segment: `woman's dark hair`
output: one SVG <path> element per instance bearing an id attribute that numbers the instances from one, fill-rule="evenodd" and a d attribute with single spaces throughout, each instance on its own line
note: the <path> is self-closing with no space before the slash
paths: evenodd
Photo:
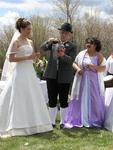
<path id="1" fill-rule="evenodd" d="M 96 50 L 97 52 L 101 51 L 101 47 L 102 49 L 100 40 L 97 39 L 99 38 L 93 37 L 89 38 L 87 38 L 86 41 L 86 45 L 87 43 L 94 44 L 96 46 Z"/>
<path id="2" fill-rule="evenodd" d="M 20 32 L 21 32 L 21 28 L 23 28 L 23 29 L 32 24 L 31 23 L 29 20 L 28 20 L 24 18 L 19 18 L 16 22 L 16 29 Z"/>

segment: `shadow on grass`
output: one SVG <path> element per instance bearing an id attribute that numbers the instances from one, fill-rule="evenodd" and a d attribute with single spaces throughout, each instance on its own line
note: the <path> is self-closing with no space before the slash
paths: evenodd
<path id="1" fill-rule="evenodd" d="M 97 135 L 101 133 L 102 129 L 98 128 L 84 128 L 86 127 L 82 128 L 75 128 L 77 127 L 70 129 L 65 129 L 61 132 L 64 134 L 69 137 L 73 138 L 77 138 L 80 137 L 81 138 L 82 137 L 83 138 L 89 135 L 90 137 L 90 135 L 94 136 L 92 135 Z"/>
<path id="2" fill-rule="evenodd" d="M 49 140 L 50 142 L 50 140 L 54 141 L 59 139 L 60 137 L 60 135 L 59 135 L 53 131 L 49 132 L 43 133 L 40 133 L 28 136 L 29 138 L 33 137 L 31 138 L 36 138 L 40 139 Z M 25 137 L 25 136 L 24 135 L 24 137 Z"/>

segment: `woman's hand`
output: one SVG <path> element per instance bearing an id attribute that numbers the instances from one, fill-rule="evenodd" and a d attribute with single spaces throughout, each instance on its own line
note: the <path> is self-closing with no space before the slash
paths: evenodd
<path id="1" fill-rule="evenodd" d="M 88 64 L 87 67 L 88 68 L 92 70 L 94 70 L 95 68 L 95 71 L 97 66 L 93 64 Z"/>
<path id="2" fill-rule="evenodd" d="M 36 58 L 40 58 L 40 52 L 37 52 L 36 54 Z"/>
<path id="3" fill-rule="evenodd" d="M 36 59 L 37 55 L 37 53 L 33 52 L 29 57 L 28 55 L 28 60 L 32 60 Z"/>
<path id="4" fill-rule="evenodd" d="M 34 60 L 35 63 L 40 57 L 40 52 L 38 52 L 37 51 L 36 56 Z"/>
<path id="5" fill-rule="evenodd" d="M 91 64 L 88 64 L 87 67 L 92 70 L 96 70 L 98 72 L 104 72 L 106 68 L 106 66 L 99 66 Z"/>
<path id="6" fill-rule="evenodd" d="M 83 75 L 84 71 L 81 69 L 79 65 L 74 62 L 72 66 L 73 66 L 74 70 L 76 70 L 77 71 L 79 75 Z"/>
<path id="7" fill-rule="evenodd" d="M 82 69 L 78 69 L 77 71 L 79 75 L 83 75 L 84 71 Z"/>

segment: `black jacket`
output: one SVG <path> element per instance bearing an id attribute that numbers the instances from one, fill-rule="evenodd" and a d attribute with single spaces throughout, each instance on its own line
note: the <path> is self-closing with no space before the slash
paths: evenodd
<path id="1" fill-rule="evenodd" d="M 65 50 L 65 55 L 62 57 L 58 57 L 57 54 L 56 44 L 48 44 L 46 41 L 43 45 L 42 43 L 41 49 L 43 49 L 45 51 L 50 51 L 49 55 L 50 53 L 48 64 L 44 73 L 44 77 L 47 78 L 52 79 L 56 79 L 56 78 L 58 79 L 58 83 L 71 83 L 73 79 L 74 75 L 74 71 L 72 67 L 72 64 L 76 56 L 76 47 L 73 43 L 69 42 L 65 42 L 64 44 Z"/>

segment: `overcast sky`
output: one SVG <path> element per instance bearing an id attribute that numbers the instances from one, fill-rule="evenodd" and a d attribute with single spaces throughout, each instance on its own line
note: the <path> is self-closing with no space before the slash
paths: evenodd
<path id="1" fill-rule="evenodd" d="M 44 16 L 51 15 L 52 13 L 52 5 L 51 0 L 0 0 L 0 24 L 14 23 L 14 19 L 20 16 L 30 16 L 31 14 L 35 14 L 37 13 Z M 93 9 L 92 12 L 96 9 L 97 10 L 101 13 L 100 14 L 101 18 L 106 19 L 110 19 L 112 17 L 113 13 L 113 9 L 112 5 L 111 0 L 81 0 L 80 6 L 79 9 L 80 16 L 84 15 L 86 12 L 89 13 L 90 13 L 90 10 Z"/>

